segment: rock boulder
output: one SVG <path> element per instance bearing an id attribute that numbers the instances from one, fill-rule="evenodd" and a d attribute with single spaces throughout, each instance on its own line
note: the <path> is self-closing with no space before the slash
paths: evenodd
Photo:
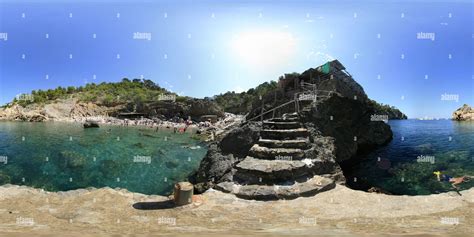
<path id="1" fill-rule="evenodd" d="M 465 103 L 462 107 L 453 112 L 452 118 L 453 120 L 462 121 L 474 120 L 474 108 L 466 104 Z"/>

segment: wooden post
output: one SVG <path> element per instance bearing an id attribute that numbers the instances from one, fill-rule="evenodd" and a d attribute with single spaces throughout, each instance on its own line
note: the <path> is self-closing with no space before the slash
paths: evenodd
<path id="1" fill-rule="evenodd" d="M 263 118 L 264 106 L 264 101 L 261 95 L 259 97 L 262 102 L 261 113 L 261 122 L 263 122 Z"/>
<path id="2" fill-rule="evenodd" d="M 185 205 L 192 203 L 193 191 L 193 186 L 191 183 L 187 182 L 180 182 L 174 185 L 174 201 L 176 205 L 176 206 L 180 206 Z"/>

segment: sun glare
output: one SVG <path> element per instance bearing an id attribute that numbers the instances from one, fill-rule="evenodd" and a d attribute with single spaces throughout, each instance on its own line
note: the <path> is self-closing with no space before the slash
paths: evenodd
<path id="1" fill-rule="evenodd" d="M 266 70 L 269 67 L 281 66 L 289 63 L 296 50 L 296 40 L 293 35 L 287 32 L 275 31 L 253 31 L 249 32 L 243 32 L 234 36 L 231 42 L 232 53 L 238 58 L 239 62 L 250 66 L 259 67 L 264 67 Z"/>

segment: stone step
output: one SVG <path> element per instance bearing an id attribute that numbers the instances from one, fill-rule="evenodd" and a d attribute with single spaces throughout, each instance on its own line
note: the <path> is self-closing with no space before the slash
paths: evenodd
<path id="1" fill-rule="evenodd" d="M 263 124 L 263 128 L 266 129 L 294 129 L 301 128 L 301 123 L 296 121 L 275 122 L 273 121 L 264 121 Z"/>
<path id="2" fill-rule="evenodd" d="M 260 139 L 258 142 L 259 145 L 264 147 L 273 148 L 292 148 L 307 149 L 309 146 L 309 139 L 304 138 L 306 139 L 285 140 L 280 140 L 264 139 Z"/>
<path id="3" fill-rule="evenodd" d="M 298 122 L 300 121 L 299 118 L 271 118 L 273 119 L 269 119 L 268 121 L 277 122 Z"/>
<path id="4" fill-rule="evenodd" d="M 271 160 L 284 159 L 298 160 L 304 158 L 304 152 L 302 149 L 296 148 L 270 148 L 261 146 L 257 144 L 254 144 L 249 151 L 250 155 L 256 158 Z"/>
<path id="5" fill-rule="evenodd" d="M 309 134 L 308 130 L 304 128 L 299 128 L 295 129 L 265 129 L 261 130 L 260 134 L 261 138 L 265 139 L 284 140 L 293 140 L 297 138 L 306 138 L 310 135 Z"/>
<path id="6" fill-rule="evenodd" d="M 297 160 L 263 160 L 248 156 L 242 161 L 235 166 L 237 171 L 234 175 L 234 181 L 238 181 L 239 183 L 252 184 L 271 184 L 284 182 L 289 180 L 293 180 L 306 175 L 311 172 L 309 168 L 304 162 Z"/>
<path id="7" fill-rule="evenodd" d="M 216 185 L 216 189 L 227 193 L 231 193 L 240 198 L 255 200 L 267 200 L 290 199 L 294 199 L 300 197 L 307 197 L 316 195 L 318 193 L 332 189 L 336 186 L 335 182 L 331 179 L 316 175 L 306 181 L 302 182 L 295 182 L 284 185 L 244 185 L 237 184 L 233 182 L 223 182 Z"/>
<path id="8" fill-rule="evenodd" d="M 297 113 L 285 113 L 287 114 L 283 114 L 282 118 L 286 119 L 291 118 L 297 118 L 298 120 L 299 116 Z"/>

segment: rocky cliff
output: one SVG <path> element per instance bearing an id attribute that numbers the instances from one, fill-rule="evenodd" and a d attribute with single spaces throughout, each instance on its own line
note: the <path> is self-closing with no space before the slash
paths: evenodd
<path id="1" fill-rule="evenodd" d="M 325 136 L 333 137 L 335 139 L 336 153 L 336 161 L 341 162 L 346 161 L 354 157 L 358 154 L 363 154 L 372 150 L 376 147 L 388 143 L 392 138 L 392 132 L 389 125 L 382 121 L 374 120 L 372 115 L 376 114 L 376 109 L 365 102 L 338 96 L 334 96 L 318 104 L 318 106 L 302 113 L 303 120 L 308 124 L 313 126 Z"/>
<path id="2" fill-rule="evenodd" d="M 310 141 L 315 153 L 307 154 L 309 159 L 323 160 L 327 169 L 319 172 L 337 182 L 343 183 L 344 179 L 339 163 L 348 166 L 353 162 L 357 162 L 357 155 L 368 152 L 379 146 L 390 142 L 393 134 L 390 128 L 378 114 L 379 110 L 375 103 L 368 98 L 363 89 L 348 73 L 337 71 L 330 75 L 321 73 L 316 69 L 310 69 L 301 74 L 290 74 L 281 79 L 278 88 L 262 96 L 262 100 L 255 101 L 247 118 L 251 118 L 258 115 L 262 110 L 262 103 L 265 111 L 278 105 L 291 100 L 294 96 L 296 89 L 294 85 L 309 83 L 317 85 L 318 90 L 329 91 L 333 92 L 326 97 L 310 104 L 301 102 L 302 110 L 297 114 L 306 129 L 310 132 Z M 251 122 L 234 130 L 221 140 L 211 146 L 208 153 L 202 161 L 200 168 L 193 179 L 198 191 L 203 191 L 219 183 L 231 181 L 238 163 L 242 161 L 248 154 L 249 148 L 261 138 L 258 128 L 261 124 Z M 296 109 L 291 105 L 280 109 L 276 114 L 292 112 Z M 268 123 L 275 114 L 270 113 L 263 117 Z"/>
<path id="3" fill-rule="evenodd" d="M 126 104 L 110 105 L 97 104 L 92 102 L 83 102 L 76 99 L 59 99 L 45 103 L 34 103 L 23 106 L 16 104 L 11 105 L 0 109 L 0 120 L 14 120 L 35 122 L 48 121 L 68 121 L 79 120 L 82 118 L 100 116 L 117 116 L 122 112 L 128 112 L 133 111 L 144 114 L 150 117 L 156 116 L 165 119 L 170 119 L 176 117 L 186 118 L 189 116 L 198 121 L 201 115 L 216 115 L 223 118 L 224 113 L 220 107 L 212 101 L 206 100 L 189 98 L 188 100 L 178 102 L 164 101 L 158 101 L 146 103 L 137 108 Z"/>
<path id="4" fill-rule="evenodd" d="M 302 118 L 307 126 L 314 126 L 321 132 L 323 136 L 329 136 L 335 138 L 336 147 L 337 153 L 336 160 L 340 162 L 348 160 L 358 154 L 367 152 L 380 145 L 388 143 L 392 138 L 392 132 L 389 126 L 383 122 L 387 119 L 406 119 L 406 116 L 397 109 L 387 105 L 382 105 L 373 100 L 369 99 L 364 90 L 345 70 L 345 69 L 339 61 L 336 60 L 328 63 L 331 69 L 329 74 L 322 73 L 319 68 L 309 69 L 301 74 L 290 74 L 281 79 L 285 83 L 280 83 L 280 88 L 276 89 L 281 97 L 276 104 L 280 104 L 293 99 L 294 85 L 297 84 L 310 83 L 315 85 L 318 90 L 335 92 L 328 98 L 318 98 L 318 103 L 314 106 L 306 105 L 309 110 L 304 109 L 301 113 Z M 262 108 L 261 103 L 254 103 L 249 118 L 259 114 Z M 291 105 L 283 108 L 284 113 L 294 111 L 295 107 Z M 270 92 L 266 97 L 268 102 L 274 100 L 275 92 Z M 265 111 L 275 105 L 269 102 L 264 108 Z M 300 105 L 303 109 L 305 105 L 302 101 Z M 323 96 L 328 94 L 321 93 Z M 268 116 L 272 116 L 271 112 Z"/>
<path id="5" fill-rule="evenodd" d="M 51 120 L 58 121 L 63 121 L 72 120 L 84 117 L 97 116 L 104 116 L 108 114 L 108 112 L 120 109 L 120 107 L 112 107 L 101 106 L 91 103 L 80 102 L 74 99 L 60 99 L 62 100 L 57 100 L 51 103 L 43 104 L 30 104 L 24 107 L 18 104 L 14 104 L 8 107 L 0 109 L 0 119 L 7 120 L 15 120 L 35 122 L 39 122 Z"/>
<path id="6" fill-rule="evenodd" d="M 474 108 L 466 104 L 465 103 L 462 107 L 453 112 L 452 119 L 454 120 L 461 121 L 465 121 L 474 120 Z"/>

